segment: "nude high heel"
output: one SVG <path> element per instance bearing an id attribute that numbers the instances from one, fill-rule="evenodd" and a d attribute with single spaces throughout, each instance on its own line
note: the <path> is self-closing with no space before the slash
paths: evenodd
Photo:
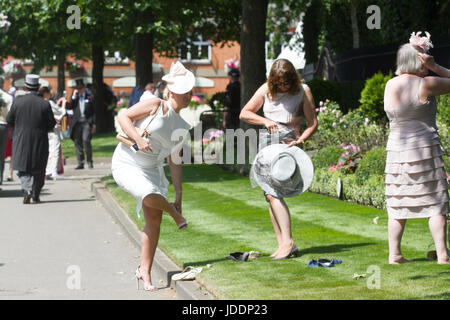
<path id="1" fill-rule="evenodd" d="M 139 290 L 139 282 L 141 279 L 144 283 L 144 290 L 147 291 L 154 291 L 158 290 L 157 287 L 156 287 L 152 285 L 146 286 L 143 278 L 141 273 L 140 272 L 139 267 L 140 269 L 140 264 L 136 269 L 134 278 L 136 279 L 137 283 L 137 290 Z"/>

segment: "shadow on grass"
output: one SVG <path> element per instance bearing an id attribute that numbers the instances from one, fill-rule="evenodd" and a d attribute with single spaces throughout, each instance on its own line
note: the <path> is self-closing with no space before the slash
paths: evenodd
<path id="1" fill-rule="evenodd" d="M 311 254 L 334 253 L 340 252 L 347 251 L 352 248 L 366 246 L 373 245 L 376 243 L 355 243 L 353 244 L 342 244 L 334 245 L 320 246 L 308 248 L 299 251 L 300 255 Z"/>
<path id="2" fill-rule="evenodd" d="M 408 278 L 411 280 L 420 280 L 430 278 L 438 278 L 443 280 L 450 281 L 450 279 L 442 279 L 441 277 L 450 275 L 450 271 L 445 271 L 447 272 L 441 272 L 433 274 L 425 275 L 419 275 Z M 427 259 L 426 261 L 428 261 Z"/>
<path id="3" fill-rule="evenodd" d="M 440 294 L 434 295 L 425 296 L 424 299 L 435 299 L 450 300 L 450 292 L 445 292 Z M 421 299 L 423 299 L 422 297 Z"/>
<path id="4" fill-rule="evenodd" d="M 201 266 L 209 264 L 213 264 L 213 263 L 225 261 L 227 260 L 225 256 L 224 258 L 216 259 L 201 261 L 193 262 L 189 262 L 183 263 L 183 268 L 185 268 L 188 266 Z"/>

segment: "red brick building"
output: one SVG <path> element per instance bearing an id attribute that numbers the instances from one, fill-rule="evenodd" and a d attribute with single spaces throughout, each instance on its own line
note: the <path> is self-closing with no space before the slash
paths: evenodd
<path id="1" fill-rule="evenodd" d="M 204 94 L 211 95 L 217 92 L 224 91 L 228 82 L 227 72 L 225 69 L 225 61 L 231 59 L 239 59 L 240 47 L 237 42 L 230 42 L 222 48 L 219 46 L 213 46 L 207 41 L 198 41 L 190 48 L 179 49 L 179 58 L 187 68 L 193 72 L 197 79 L 194 89 L 194 94 Z M 109 53 L 105 59 L 105 65 L 103 73 L 104 78 L 104 82 L 111 86 L 117 95 L 122 90 L 129 94 L 135 85 L 135 63 L 129 59 L 121 59 L 118 53 Z M 153 57 L 153 79 L 156 84 L 163 75 L 169 72 L 170 64 L 178 58 L 171 58 L 161 57 L 158 53 L 154 52 Z M 92 65 L 92 61 L 85 61 L 83 65 L 84 70 L 74 73 L 66 72 L 66 89 L 67 93 L 71 92 L 71 88 L 75 78 L 83 77 L 87 83 L 91 82 Z M 53 67 L 51 71 L 41 70 L 40 75 L 44 84 L 49 84 L 55 91 L 57 87 L 57 68 Z M 27 73 L 31 73 L 32 64 L 25 61 L 23 67 Z M 15 81 L 16 88 L 24 84 L 23 78 Z M 11 79 L 6 79 L 5 88 L 7 91 L 11 85 Z"/>

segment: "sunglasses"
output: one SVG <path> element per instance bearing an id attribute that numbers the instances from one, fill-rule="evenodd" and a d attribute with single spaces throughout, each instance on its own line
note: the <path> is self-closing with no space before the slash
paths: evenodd
<path id="1" fill-rule="evenodd" d="M 279 86 L 283 85 L 286 86 L 290 85 L 290 81 L 285 81 L 281 82 L 277 82 L 276 85 Z"/>

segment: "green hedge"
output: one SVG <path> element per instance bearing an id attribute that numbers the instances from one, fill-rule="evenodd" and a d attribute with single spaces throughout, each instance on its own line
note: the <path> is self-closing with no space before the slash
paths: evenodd
<path id="1" fill-rule="evenodd" d="M 384 210 L 386 209 L 385 202 L 385 196 L 384 175 L 372 175 L 367 179 L 363 185 L 359 185 L 356 181 L 356 174 L 344 174 L 339 171 L 332 172 L 332 171 L 326 168 L 316 168 L 313 181 L 308 191 L 329 195 L 334 197 L 338 197 L 338 190 L 337 186 L 339 178 L 341 180 L 342 190 L 341 197 L 342 199 L 351 201 L 359 204 L 372 206 Z"/>
<path id="2" fill-rule="evenodd" d="M 319 150 L 312 159 L 313 164 L 315 168 L 328 168 L 333 165 L 335 165 L 338 161 L 341 155 L 345 151 L 342 147 L 338 146 L 328 146 Z"/>
<path id="3" fill-rule="evenodd" d="M 361 159 L 355 172 L 356 180 L 359 185 L 363 185 L 366 180 L 373 174 L 378 175 L 384 175 L 386 159 L 386 152 L 385 148 L 378 148 L 369 151 L 363 155 Z"/>

